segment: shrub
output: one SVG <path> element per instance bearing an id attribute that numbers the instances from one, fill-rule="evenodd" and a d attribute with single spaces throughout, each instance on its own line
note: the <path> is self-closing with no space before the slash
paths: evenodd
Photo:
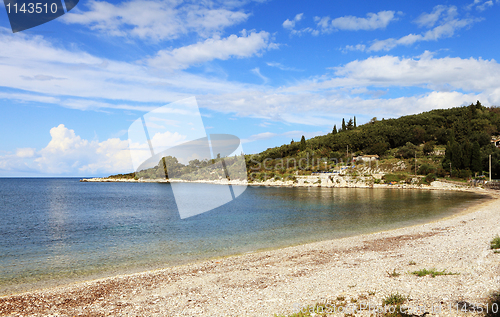
<path id="1" fill-rule="evenodd" d="M 458 171 L 458 175 L 456 175 L 460 178 L 462 178 L 466 179 L 471 177 L 472 176 L 472 172 L 469 170 L 467 169 L 463 169 Z"/>
<path id="2" fill-rule="evenodd" d="M 424 164 L 420 166 L 417 172 L 420 175 L 427 175 L 431 173 L 436 173 L 436 169 L 435 167 L 428 164 Z"/>
<path id="3" fill-rule="evenodd" d="M 393 271 L 394 272 L 387 272 L 388 276 L 391 277 L 397 277 L 401 275 L 400 273 L 396 272 L 395 268 Z"/>
<path id="4" fill-rule="evenodd" d="M 427 155 L 431 154 L 434 150 L 434 142 L 426 142 L 423 147 L 423 152 L 426 156 Z"/>
<path id="5" fill-rule="evenodd" d="M 490 248 L 493 249 L 500 249 L 500 236 L 497 235 L 496 237 L 491 240 L 490 244 Z"/>
<path id="6" fill-rule="evenodd" d="M 404 303 L 407 299 L 407 297 L 398 293 L 394 293 L 388 296 L 383 300 L 383 304 L 386 305 L 400 305 Z"/>
<path id="7" fill-rule="evenodd" d="M 500 291 L 498 291 L 493 293 L 489 296 L 488 301 L 486 307 L 486 312 L 485 316 L 488 317 L 500 316 Z"/>
<path id="8" fill-rule="evenodd" d="M 415 153 L 417 149 L 415 145 L 409 142 L 407 142 L 406 145 L 398 149 L 396 153 L 395 152 L 395 157 L 397 157 L 406 158 L 406 159 L 414 157 Z"/>
<path id="9" fill-rule="evenodd" d="M 447 175 L 447 171 L 440 166 L 437 169 L 436 173 L 438 177 L 445 177 Z"/>
<path id="10" fill-rule="evenodd" d="M 440 271 L 439 271 L 434 268 L 433 268 L 429 270 L 425 269 L 420 269 L 422 270 L 411 272 L 415 275 L 421 277 L 428 275 L 429 275 L 434 278 L 434 277 L 442 275 L 458 275 L 459 273 L 446 272 L 446 270 Z"/>
<path id="11" fill-rule="evenodd" d="M 428 174 L 425 178 L 425 182 L 428 184 L 429 184 L 436 180 L 436 175 L 432 173 Z"/>
<path id="12" fill-rule="evenodd" d="M 407 176 L 402 174 L 385 174 L 383 177 L 383 178 L 386 183 L 389 182 L 399 182 L 402 180 L 406 180 Z"/>

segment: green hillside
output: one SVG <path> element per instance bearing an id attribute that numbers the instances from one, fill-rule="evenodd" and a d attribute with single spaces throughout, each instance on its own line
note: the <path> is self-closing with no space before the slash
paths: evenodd
<path id="1" fill-rule="evenodd" d="M 272 171 L 279 174 L 290 174 L 294 172 L 332 170 L 336 161 L 350 164 L 353 156 L 364 155 L 379 155 L 381 164 L 393 160 L 406 160 L 408 166 L 413 167 L 415 154 L 419 163 L 417 167 L 421 174 L 436 173 L 442 177 L 450 174 L 450 162 L 452 176 L 465 178 L 488 170 L 488 156 L 492 154 L 492 178 L 500 178 L 500 150 L 490 141 L 500 130 L 500 108 L 494 107 L 487 108 L 478 103 L 462 107 L 434 110 L 415 115 L 406 116 L 395 119 L 379 120 L 373 118 L 369 123 L 356 127 L 352 119 L 337 131 L 336 126 L 329 134 L 298 142 L 294 142 L 266 150 L 261 153 L 247 158 L 247 164 L 250 171 L 257 172 Z M 302 167 L 289 168 L 302 159 Z M 439 154 L 439 148 L 445 153 Z"/>
<path id="2" fill-rule="evenodd" d="M 500 150 L 492 142 L 492 138 L 500 133 L 500 107 L 483 107 L 479 101 L 477 103 L 462 107 L 434 110 L 414 115 L 405 116 L 395 119 L 386 119 L 378 120 L 374 118 L 368 123 L 356 127 L 356 119 L 350 119 L 347 124 L 343 121 L 339 130 L 335 125 L 331 133 L 306 140 L 303 136 L 300 141 L 268 149 L 258 154 L 245 156 L 249 180 L 282 179 L 293 179 L 296 174 L 302 175 L 320 171 L 330 171 L 342 165 L 354 165 L 353 158 L 360 155 L 377 155 L 381 158 L 377 161 L 378 169 L 391 173 L 397 165 L 400 173 L 414 173 L 442 177 L 466 178 L 486 173 L 489 168 L 489 155 L 492 155 L 492 178 L 500 178 Z M 119 177 L 154 178 L 155 173 L 152 169 L 136 173 L 112 176 Z M 175 174 L 192 169 L 191 163 L 186 166 L 179 164 Z M 159 164 L 156 169 L 160 169 L 163 164 Z"/>

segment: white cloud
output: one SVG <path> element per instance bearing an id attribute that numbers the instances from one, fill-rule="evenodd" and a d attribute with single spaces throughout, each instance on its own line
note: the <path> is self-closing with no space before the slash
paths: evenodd
<path id="1" fill-rule="evenodd" d="M 304 137 L 308 139 L 316 136 L 323 135 L 326 133 L 323 131 L 308 132 L 295 130 L 293 131 L 289 131 L 282 133 L 277 134 L 277 133 L 270 132 L 266 132 L 253 135 L 245 139 L 241 140 L 242 144 L 247 143 L 275 138 L 278 137 L 289 137 L 296 140 L 300 140 L 301 136 L 303 135 Z"/>
<path id="2" fill-rule="evenodd" d="M 278 135 L 276 133 L 268 132 L 263 132 L 265 133 L 261 133 L 250 136 L 249 138 L 243 139 L 241 141 L 242 144 L 256 141 L 261 140 L 269 139 L 274 137 Z"/>
<path id="3" fill-rule="evenodd" d="M 455 17 L 457 14 L 456 7 L 452 6 L 436 6 L 431 14 L 424 13 L 414 21 L 420 26 L 433 27 L 433 28 L 421 34 L 409 34 L 398 39 L 394 38 L 391 38 L 383 40 L 375 40 L 368 48 L 363 45 L 346 47 L 346 49 L 356 49 L 370 51 L 388 51 L 398 46 L 403 45 L 408 46 L 421 41 L 436 41 L 440 39 L 452 37 L 457 30 L 470 26 L 475 22 L 481 21 L 480 19 L 470 18 L 460 19 Z M 434 26 L 437 22 L 438 26 Z"/>
<path id="4" fill-rule="evenodd" d="M 340 67 L 333 68 L 333 74 L 327 74 L 278 88 L 269 87 L 217 95 L 211 94 L 198 97 L 199 105 L 222 113 L 234 113 L 242 117 L 251 117 L 287 123 L 305 124 L 317 126 L 330 126 L 340 118 L 350 115 L 388 117 L 392 117 L 439 108 L 455 107 L 480 100 L 486 105 L 500 104 L 500 90 L 497 84 L 500 80 L 500 64 L 493 60 L 451 57 L 435 58 L 432 53 L 428 52 L 413 58 L 402 58 L 395 56 L 370 57 L 364 60 L 357 60 Z M 392 87 L 417 87 L 419 92 L 412 96 L 403 97 L 391 96 Z"/>
<path id="5" fill-rule="evenodd" d="M 151 139 L 151 143 L 154 149 L 167 148 L 175 146 L 180 144 L 184 141 L 185 141 L 187 137 L 186 135 L 182 135 L 177 132 L 173 133 L 169 131 L 164 131 L 166 132 L 159 132 L 155 133 L 153 137 Z"/>
<path id="6" fill-rule="evenodd" d="M 319 35 L 319 31 L 314 29 L 310 27 L 303 28 L 299 30 L 295 29 L 296 24 L 303 19 L 303 13 L 302 13 L 295 15 L 294 19 L 290 20 L 288 19 L 283 22 L 282 26 L 290 31 L 290 36 L 295 35 L 296 35 L 300 36 L 305 33 L 310 33 L 315 36 Z"/>
<path id="7" fill-rule="evenodd" d="M 225 28 L 245 21 L 250 15 L 241 11 L 233 11 L 223 7 L 214 7 L 209 3 L 187 4 L 177 0 L 168 1 L 134 0 L 116 4 L 103 1 L 90 0 L 87 5 L 90 11 L 82 11 L 80 7 L 62 17 L 62 21 L 69 24 L 81 24 L 108 35 L 146 39 L 155 41 L 175 39 L 190 32 L 194 32 L 203 37 L 211 37 L 217 34 Z"/>
<path id="8" fill-rule="evenodd" d="M 21 158 L 29 158 L 34 156 L 35 154 L 35 150 L 37 149 L 31 148 L 18 148 L 16 151 L 16 155 Z"/>
<path id="9" fill-rule="evenodd" d="M 253 69 L 251 69 L 252 74 L 253 72 L 254 74 L 262 79 L 264 83 L 267 83 L 269 79 L 265 76 L 261 74 L 260 69 L 261 68 L 257 67 Z"/>
<path id="10" fill-rule="evenodd" d="M 477 6 L 476 9 L 476 10 L 480 11 L 484 11 L 485 10 L 489 7 L 493 6 L 493 2 L 494 1 L 490 0 L 488 1 L 487 1 L 482 4 Z"/>
<path id="11" fill-rule="evenodd" d="M 494 5 L 493 1 L 492 0 L 488 0 L 484 2 L 482 1 L 484 0 L 474 0 L 474 2 L 465 7 L 467 8 L 465 9 L 469 10 L 476 6 L 476 10 L 480 12 L 481 12 Z M 496 4 L 500 2 L 499 0 L 495 0 Z"/>
<path id="12" fill-rule="evenodd" d="M 165 76 L 164 72 L 133 62 L 129 63 L 100 58 L 75 49 L 68 49 L 51 43 L 40 36 L 32 36 L 21 33 L 12 34 L 10 30 L 0 27 L 0 74 L 9 74 L 9 76 L 0 76 L 0 86 L 12 88 L 12 90 L 0 92 L 0 97 L 23 102 L 25 101 L 47 103 L 81 110 L 118 109 L 148 111 L 167 103 L 200 94 L 244 89 L 242 84 L 228 82 L 222 79 L 212 78 L 177 71 L 174 75 Z M 246 53 L 258 54 L 267 48 L 275 48 L 269 42 L 270 35 L 264 32 L 254 33 L 239 37 L 233 36 L 213 42 L 227 54 L 231 53 L 238 57 L 244 57 Z M 25 80 L 42 75 L 49 78 L 64 78 L 64 80 Z M 192 60 L 179 58 L 183 67 Z M 203 48 L 207 46 L 199 45 L 194 47 Z M 241 47 L 228 47 L 241 44 Z M 151 103 L 160 103 L 152 106 Z M 259 50 L 261 44 L 264 48 Z M 216 55 L 209 58 L 217 58 Z"/>
<path id="13" fill-rule="evenodd" d="M 439 19 L 445 15 L 447 19 L 454 18 L 457 14 L 457 8 L 454 6 L 436 5 L 431 13 L 423 13 L 414 21 L 418 26 L 430 28 L 434 26 Z"/>
<path id="14" fill-rule="evenodd" d="M 363 30 L 373 30 L 386 28 L 389 23 L 397 20 L 396 13 L 395 11 L 381 11 L 377 13 L 368 13 L 366 18 L 362 18 L 353 16 L 347 16 L 336 18 L 330 21 L 330 17 L 324 17 L 322 18 L 316 17 L 315 20 L 318 27 L 322 32 L 330 32 L 336 30 L 348 30 L 352 31 Z"/>
<path id="15" fill-rule="evenodd" d="M 50 130 L 51 140 L 46 147 L 35 153 L 34 151 L 29 153 L 24 149 L 18 149 L 18 156 L 22 159 L 35 157 L 30 162 L 24 161 L 21 165 L 29 166 L 32 172 L 49 175 L 88 175 L 112 173 L 127 171 L 131 171 L 132 167 L 128 147 L 128 142 L 115 138 L 106 140 L 102 142 L 86 140 L 75 134 L 75 131 L 67 128 L 62 124 Z M 24 154 L 32 154 L 29 156 L 19 156 L 20 151 Z M 4 161 L 5 157 L 0 157 L 0 161 Z"/>
<path id="16" fill-rule="evenodd" d="M 215 59 L 226 60 L 232 57 L 242 58 L 245 57 L 250 57 L 257 54 L 270 47 L 270 33 L 262 31 L 258 33 L 254 32 L 247 33 L 244 29 L 241 36 L 231 35 L 226 38 L 213 38 L 194 44 L 170 50 L 162 50 L 158 52 L 156 56 L 147 60 L 148 65 L 158 68 L 163 68 L 171 70 L 184 69 L 194 65 L 214 60 Z"/>
<path id="17" fill-rule="evenodd" d="M 290 20 L 288 19 L 283 22 L 283 24 L 282 24 L 285 29 L 290 29 L 290 30 L 295 28 L 296 22 L 301 21 L 303 16 L 303 13 L 302 13 L 295 15 L 294 19 Z"/>
<path id="18" fill-rule="evenodd" d="M 466 59 L 455 57 L 434 58 L 432 53 L 427 52 L 415 58 L 402 58 L 395 56 L 370 57 L 364 60 L 357 60 L 340 67 L 334 68 L 336 77 L 322 83 L 336 87 L 345 86 L 369 86 L 388 87 L 392 86 L 409 87 L 423 87 L 436 90 L 442 90 L 459 89 L 465 91 L 481 92 L 487 90 L 491 90 L 497 87 L 496 81 L 500 79 L 500 65 L 494 60 L 487 60 L 470 58 Z"/>
<path id="19" fill-rule="evenodd" d="M 18 148 L 15 155 L 9 154 L 0 156 L 0 170 L 3 176 L 10 173 L 18 174 L 37 175 L 63 175 L 82 176 L 103 175 L 114 173 L 132 171 L 132 166 L 127 141 L 123 141 L 117 138 L 113 138 L 100 142 L 96 140 L 90 141 L 86 140 L 75 134 L 75 131 L 67 128 L 62 124 L 50 130 L 51 140 L 44 148 L 38 151 L 33 148 Z"/>
<path id="20" fill-rule="evenodd" d="M 286 71 L 303 71 L 294 67 L 292 67 L 286 66 L 280 63 L 276 62 L 267 62 L 266 64 L 271 67 L 275 67 L 281 70 Z"/>
<path id="21" fill-rule="evenodd" d="M 342 48 L 341 51 L 345 52 L 343 53 L 350 51 L 365 51 L 366 49 L 366 45 L 362 44 L 359 44 L 355 45 L 346 45 L 345 48 Z"/>
<path id="22" fill-rule="evenodd" d="M 500 104 L 500 90 L 497 85 L 500 80 L 500 64 L 493 60 L 451 57 L 436 58 L 432 53 L 427 52 L 422 55 L 412 58 L 403 58 L 395 56 L 383 56 L 354 61 L 333 69 L 333 73 L 279 88 L 252 86 L 245 89 L 201 95 L 197 97 L 200 106 L 216 111 L 235 114 L 241 117 L 254 117 L 268 120 L 328 127 L 340 122 L 341 118 L 355 114 L 360 118 L 364 116 L 393 117 L 439 108 L 455 107 L 480 100 L 485 104 Z M 128 142 L 115 138 L 103 141 L 85 140 L 62 124 L 50 130 L 51 140 L 47 146 L 38 151 L 27 148 L 19 148 L 15 154 L 0 155 L 0 169 L 49 175 L 79 175 L 84 176 L 132 171 L 131 160 L 128 151 Z M 364 98 L 355 94 L 361 92 L 366 95 L 378 87 L 420 87 L 430 91 L 407 97 L 374 97 Z M 244 142 L 247 142 L 286 135 L 270 132 L 247 137 Z M 154 135 L 152 139 L 165 141 L 164 137 L 181 143 L 183 136 L 164 135 Z M 154 122 L 163 125 L 162 121 Z"/>
<path id="23" fill-rule="evenodd" d="M 336 18 L 332 20 L 329 16 L 323 17 L 314 16 L 314 21 L 316 24 L 316 28 L 308 27 L 300 29 L 295 29 L 296 23 L 302 19 L 302 13 L 297 15 L 293 20 L 286 19 L 283 23 L 283 27 L 289 30 L 291 35 L 296 35 L 300 36 L 305 33 L 309 33 L 315 36 L 319 35 L 321 33 L 328 33 L 339 30 L 349 30 L 353 31 L 362 30 L 373 30 L 386 28 L 390 22 L 398 20 L 395 14 L 401 14 L 401 12 L 396 13 L 395 11 L 381 11 L 377 13 L 368 13 L 366 18 L 362 18 L 353 16 L 347 16 Z"/>

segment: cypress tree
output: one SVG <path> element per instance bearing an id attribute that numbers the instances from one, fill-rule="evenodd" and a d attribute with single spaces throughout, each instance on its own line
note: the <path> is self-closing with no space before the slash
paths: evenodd
<path id="1" fill-rule="evenodd" d="M 332 134 L 337 134 L 337 129 L 335 124 L 332 131 Z"/>
<path id="2" fill-rule="evenodd" d="M 463 156 L 462 149 L 459 143 L 455 141 L 451 147 L 451 161 L 453 168 L 458 169 L 462 168 Z"/>
<path id="3" fill-rule="evenodd" d="M 358 127 L 357 126 L 356 122 L 356 118 L 354 115 L 354 128 Z"/>
<path id="4" fill-rule="evenodd" d="M 305 150 L 306 148 L 306 141 L 304 136 L 302 136 L 300 143 L 300 150 Z"/>
<path id="5" fill-rule="evenodd" d="M 449 140 L 447 143 L 445 152 L 445 156 L 442 163 L 442 166 L 446 171 L 447 169 L 448 171 L 450 162 L 452 163 L 454 168 L 459 168 L 453 164 L 453 158 L 452 160 L 453 154 L 452 155 L 453 150 L 452 149 L 455 143 L 455 135 L 453 130 L 452 130 L 450 135 Z"/>
<path id="6" fill-rule="evenodd" d="M 342 131 L 345 131 L 346 129 L 345 119 L 343 117 L 342 122 Z"/>
<path id="7" fill-rule="evenodd" d="M 481 158 L 480 151 L 480 146 L 478 142 L 476 141 L 475 141 L 472 146 L 471 161 L 471 167 L 472 171 L 477 172 L 481 172 L 482 170 Z"/>
<path id="8" fill-rule="evenodd" d="M 451 156 L 452 158 L 451 151 L 452 153 L 451 149 L 452 145 L 451 141 L 448 141 L 446 146 L 445 155 L 445 156 L 442 163 L 442 167 L 447 170 L 449 168 L 449 164 L 451 161 Z"/>
<path id="9" fill-rule="evenodd" d="M 347 128 L 348 130 L 352 130 L 353 128 L 353 121 L 351 117 L 349 121 L 348 120 Z"/>
<path id="10" fill-rule="evenodd" d="M 467 139 L 466 141 L 463 145 L 462 150 L 462 166 L 465 168 L 469 168 L 471 163 L 472 151 L 472 147 L 469 141 Z"/>

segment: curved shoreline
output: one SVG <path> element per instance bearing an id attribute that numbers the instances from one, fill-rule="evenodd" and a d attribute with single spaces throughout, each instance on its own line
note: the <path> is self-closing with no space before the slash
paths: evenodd
<path id="1" fill-rule="evenodd" d="M 362 177 L 342 176 L 335 173 L 333 178 L 329 177 L 333 174 L 320 174 L 308 176 L 297 176 L 298 180 L 295 182 L 291 181 L 273 180 L 269 180 L 257 182 L 252 182 L 237 180 L 228 180 L 224 179 L 216 180 L 200 180 L 192 181 L 177 179 L 141 179 L 109 178 L 88 178 L 80 179 L 80 182 L 101 182 L 134 183 L 197 183 L 223 185 L 252 186 L 277 187 L 311 187 L 334 188 L 365 188 L 406 189 L 439 190 L 448 190 L 471 191 L 478 192 L 484 189 L 481 187 L 472 187 L 466 184 L 458 184 L 454 182 L 439 181 L 439 180 L 433 182 L 429 185 L 423 184 L 374 184 L 372 177 Z"/>
<path id="2" fill-rule="evenodd" d="M 99 315 L 109 313 L 116 315 L 163 316 L 222 315 L 233 316 L 271 316 L 276 313 L 291 313 L 299 307 L 341 296 L 354 299 L 362 296 L 379 305 L 384 296 L 396 292 L 409 295 L 414 301 L 453 303 L 458 300 L 482 303 L 487 293 L 500 288 L 500 255 L 488 249 L 489 240 L 496 234 L 500 234 L 500 209 L 497 192 L 482 190 L 495 199 L 472 206 L 460 213 L 434 222 L 386 231 L 306 244 L 266 251 L 261 251 L 162 269 L 77 283 L 14 295 L 0 297 L 0 315 L 19 314 L 34 316 L 51 314 L 74 315 Z M 409 270 L 432 267 L 460 273 L 459 275 L 420 278 L 404 272 Z M 394 269 L 403 273 L 398 277 L 388 277 L 386 273 Z M 416 266 L 410 266 L 408 261 L 416 261 Z M 366 295 L 374 290 L 375 295 Z"/>

